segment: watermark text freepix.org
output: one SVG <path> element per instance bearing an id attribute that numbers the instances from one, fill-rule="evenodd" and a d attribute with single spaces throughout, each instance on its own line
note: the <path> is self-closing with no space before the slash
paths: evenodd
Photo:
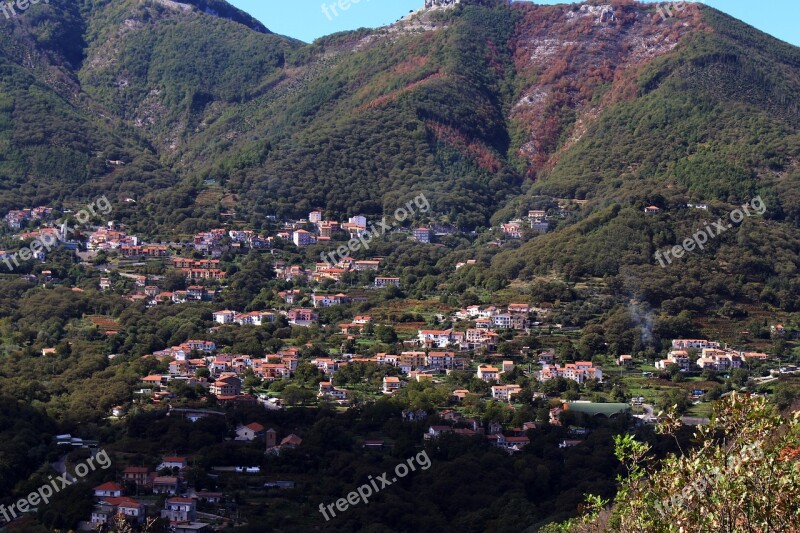
<path id="1" fill-rule="evenodd" d="M 340 512 L 345 512 L 350 506 L 354 506 L 361 502 L 365 504 L 369 502 L 369 498 L 416 470 L 415 461 L 421 470 L 427 470 L 432 465 L 426 451 L 422 451 L 405 462 L 397 465 L 394 470 L 395 476 L 389 479 L 390 473 L 386 472 L 375 478 L 368 476 L 369 482 L 359 486 L 356 490 L 352 491 L 344 498 L 340 498 L 334 503 L 326 505 L 321 503 L 319 507 L 319 511 L 327 521 L 336 516 L 334 508 Z"/>
<path id="2" fill-rule="evenodd" d="M 354 237 L 345 245 L 340 246 L 336 251 L 327 253 L 322 251 L 319 258 L 330 267 L 333 267 L 351 252 L 355 252 L 361 248 L 369 249 L 369 243 L 377 237 L 383 236 L 386 232 L 392 230 L 395 226 L 387 224 L 385 216 L 377 225 L 373 224 L 370 229 L 359 233 L 358 237 Z M 416 212 L 414 206 L 422 213 L 426 213 L 430 208 L 430 204 L 424 194 L 421 194 L 406 203 L 406 205 L 395 210 L 394 217 L 397 223 L 401 223 Z M 339 256 L 336 260 L 334 256 Z"/>
<path id="3" fill-rule="evenodd" d="M 349 10 L 352 5 L 361 3 L 362 1 L 367 2 L 372 0 L 338 0 L 328 5 L 324 2 L 321 7 L 323 14 L 327 17 L 329 21 L 333 21 L 334 17 L 339 17 L 339 9 L 343 12 Z"/>
<path id="4" fill-rule="evenodd" d="M 742 222 L 746 216 L 763 215 L 766 210 L 766 206 L 759 195 L 743 205 L 738 209 L 734 209 L 729 215 L 730 222 L 726 223 L 725 219 L 721 218 L 699 230 L 680 244 L 664 250 L 659 250 L 654 254 L 662 269 L 673 262 L 671 256 L 679 259 L 687 252 L 691 252 L 696 249 L 703 250 L 709 240 L 718 236 Z"/>
<path id="5" fill-rule="evenodd" d="M 726 471 L 715 468 L 710 472 L 703 474 L 700 478 L 685 486 L 682 491 L 665 500 L 655 503 L 656 510 L 663 517 L 667 517 L 673 508 L 685 509 L 698 504 L 697 498 L 703 498 L 707 491 L 714 488 L 726 475 Z M 728 458 L 725 466 L 729 472 L 741 467 L 746 468 L 749 463 L 764 458 L 764 452 L 756 443 L 744 447 L 738 455 Z M 696 497 L 692 498 L 692 492 L 696 493 Z"/>
<path id="6" fill-rule="evenodd" d="M 4 520 L 0 525 L 15 520 L 18 516 L 37 508 L 41 504 L 48 504 L 53 495 L 85 478 L 91 472 L 95 471 L 98 466 L 105 471 L 111 466 L 111 460 L 105 450 L 101 450 L 93 457 L 88 458 L 85 462 L 77 464 L 75 468 L 73 479 L 66 472 L 56 477 L 49 476 L 50 481 L 10 506 L 0 505 L 0 515 Z"/>
<path id="7" fill-rule="evenodd" d="M 669 3 L 664 6 L 658 5 L 656 9 L 657 13 L 662 17 L 662 21 L 675 16 L 673 10 L 677 12 L 682 11 L 688 7 L 692 2 L 684 1 L 674 1 Z"/>
<path id="8" fill-rule="evenodd" d="M 48 252 L 61 240 L 62 236 L 54 232 L 43 232 L 26 247 L 24 247 L 12 254 L 6 254 L 1 258 L 10 272 L 20 265 L 20 260 L 26 261 L 34 257 L 36 253 L 44 249 Z M 104 196 L 97 199 L 78 212 L 75 216 L 76 221 L 80 224 L 85 224 L 94 216 L 99 214 L 108 215 L 112 210 L 112 206 L 109 200 Z M 67 228 L 68 233 L 75 230 Z"/>
<path id="9" fill-rule="evenodd" d="M 18 16 L 18 10 L 20 13 L 24 12 L 32 6 L 40 3 L 41 2 L 49 4 L 50 0 L 16 0 L 10 2 L 0 1 L 0 9 L 7 19 Z"/>

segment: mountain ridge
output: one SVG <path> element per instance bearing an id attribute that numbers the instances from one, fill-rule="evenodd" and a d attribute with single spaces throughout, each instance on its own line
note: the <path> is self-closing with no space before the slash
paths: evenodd
<path id="1" fill-rule="evenodd" d="M 489 7 L 464 3 L 445 10 L 423 10 L 388 27 L 331 35 L 308 45 L 269 33 L 223 2 L 178 2 L 85 0 L 72 10 L 73 25 L 61 20 L 63 39 L 80 32 L 80 61 L 39 61 L 48 69 L 61 73 L 67 88 L 55 91 L 89 112 L 88 121 L 100 118 L 117 134 L 141 146 L 126 156 L 132 162 L 140 149 L 156 157 L 160 175 L 169 176 L 170 190 L 194 191 L 198 182 L 212 180 L 241 198 L 241 208 L 252 215 L 300 213 L 311 205 L 341 212 L 380 213 L 415 188 L 429 192 L 440 205 L 441 220 L 469 228 L 488 225 L 525 200 L 524 190 L 577 199 L 600 191 L 606 198 L 626 165 L 586 173 L 584 153 L 613 114 L 626 113 L 650 97 L 665 81 L 696 72 L 680 84 L 704 84 L 720 93 L 716 96 L 697 86 L 701 98 L 728 98 L 737 87 L 725 87 L 734 65 L 751 80 L 751 104 L 759 108 L 762 89 L 775 96 L 797 94 L 797 49 L 766 38 L 755 30 L 705 6 L 692 4 L 664 21 L 653 5 L 627 1 L 548 6 L 493 1 Z M 151 213 L 163 209 L 146 185 L 110 180 L 119 194 L 156 201 Z M 743 58 L 751 48 L 763 64 L 785 64 L 790 70 L 765 74 Z M 29 13 L 34 42 L 38 27 L 54 23 L 44 15 Z M 796 108 L 787 99 L 773 98 L 769 112 Z M 309 172 L 303 194 L 288 176 Z M 188 204 L 192 221 L 215 214 Z M 610 149 L 632 150 L 630 132 Z M 389 185 L 376 190 L 365 186 L 376 174 Z M 369 142 L 385 146 L 370 156 Z M 378 139 L 379 132 L 396 136 L 395 140 Z M 387 133 L 381 121 L 399 126 Z M 668 168 L 656 166 L 645 171 L 662 173 Z M 397 151 L 405 145 L 411 157 Z"/>

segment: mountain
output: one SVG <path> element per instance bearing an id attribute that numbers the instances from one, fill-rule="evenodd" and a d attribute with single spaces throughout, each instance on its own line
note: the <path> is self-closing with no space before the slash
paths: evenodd
<path id="1" fill-rule="evenodd" d="M 589 204 L 547 235 L 497 256 L 494 267 L 504 281 L 556 271 L 572 276 L 617 274 L 623 266 L 653 264 L 652 252 L 688 231 L 694 216 L 645 220 L 640 208 L 655 203 L 667 211 L 689 201 L 716 202 L 719 210 L 760 193 L 768 202 L 770 223 L 789 232 L 800 219 L 800 206 L 795 198 L 800 51 L 710 8 L 690 3 L 666 16 L 658 6 L 627 1 L 550 6 L 529 3 L 471 2 L 419 11 L 388 27 L 335 34 L 310 44 L 275 35 L 247 15 L 221 1 L 85 0 L 76 3 L 54 0 L 1 24 L 4 107 L 0 205 L 11 207 L 33 202 L 81 197 L 101 190 L 136 199 L 138 205 L 119 214 L 145 233 L 189 232 L 217 224 L 220 212 L 234 207 L 242 219 L 259 228 L 267 215 L 298 216 L 317 206 L 333 214 L 382 214 L 423 191 L 430 199 L 439 221 L 470 229 L 505 221 L 540 205 L 555 207 L 555 198 L 587 200 Z M 122 168 L 106 164 L 112 158 L 129 163 Z M 598 253 L 598 241 L 610 244 Z"/>
<path id="2" fill-rule="evenodd" d="M 187 129 L 197 127 L 192 110 L 204 107 L 210 101 L 235 102 L 243 97 L 237 92 L 244 86 L 255 86 L 282 62 L 282 50 L 298 46 L 297 42 L 273 35 L 253 18 L 225 3 L 215 0 L 190 2 L 91 1 L 77 2 L 55 0 L 49 3 L 36 5 L 10 19 L 0 18 L 0 62 L 3 99 L 3 138 L 0 166 L 0 201 L 5 208 L 70 198 L 95 196 L 101 191 L 139 198 L 150 192 L 175 187 L 182 179 L 161 152 Z M 123 160 L 125 168 L 109 166 L 108 160 Z"/>

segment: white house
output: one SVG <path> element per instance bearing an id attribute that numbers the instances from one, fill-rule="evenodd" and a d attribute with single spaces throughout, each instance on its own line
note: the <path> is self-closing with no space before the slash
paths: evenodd
<path id="1" fill-rule="evenodd" d="M 383 392 L 389 394 L 401 388 L 401 383 L 398 377 L 391 376 L 387 376 L 383 378 Z"/>
<path id="2" fill-rule="evenodd" d="M 101 499 L 92 511 L 91 522 L 93 525 L 106 524 L 114 517 L 121 514 L 127 518 L 131 518 L 140 523 L 145 519 L 145 508 L 143 504 L 134 499 L 126 497 L 107 497 Z"/>
<path id="3" fill-rule="evenodd" d="M 595 379 L 602 382 L 602 371 L 600 367 L 596 367 L 590 362 L 580 361 L 573 364 L 567 364 L 563 367 L 557 365 L 544 365 L 542 369 L 539 373 L 539 381 L 545 381 L 559 377 L 575 381 L 581 385 L 590 379 Z"/>
<path id="4" fill-rule="evenodd" d="M 294 231 L 292 235 L 292 240 L 296 246 L 301 247 L 308 246 L 315 243 L 315 239 L 312 234 L 305 230 L 299 229 L 301 230 Z"/>
<path id="5" fill-rule="evenodd" d="M 250 424 L 241 426 L 236 429 L 236 435 L 235 440 L 240 441 L 252 441 L 264 435 L 265 427 L 262 425 L 255 422 Z"/>
<path id="6" fill-rule="evenodd" d="M 123 490 L 122 486 L 114 482 L 108 482 L 95 487 L 94 488 L 94 495 L 99 498 L 106 497 L 118 497 L 122 496 Z"/>
<path id="7" fill-rule="evenodd" d="M 191 498 L 175 497 L 166 500 L 165 507 L 161 512 L 161 517 L 166 518 L 171 522 L 182 522 L 193 521 L 196 517 L 196 504 L 195 500 Z"/>
<path id="8" fill-rule="evenodd" d="M 333 386 L 332 382 L 320 382 L 319 387 L 318 398 L 330 398 L 336 400 L 347 400 L 347 391 L 343 389 L 338 389 Z"/>
<path id="9" fill-rule="evenodd" d="M 514 384 L 509 385 L 504 385 L 506 386 L 496 385 L 491 387 L 491 393 L 493 398 L 497 400 L 506 401 L 510 401 L 521 392 L 521 386 Z"/>
<path id="10" fill-rule="evenodd" d="M 186 467 L 188 463 L 186 457 L 166 456 L 162 458 L 162 463 L 158 466 L 158 470 L 165 469 L 173 469 L 175 468 L 182 469 Z"/>
<path id="11" fill-rule="evenodd" d="M 482 380 L 488 382 L 493 382 L 498 380 L 500 372 L 496 367 L 488 365 L 480 365 L 477 370 L 477 377 Z"/>
<path id="12" fill-rule="evenodd" d="M 492 317 L 492 322 L 495 328 L 504 329 L 512 329 L 512 315 L 505 313 L 499 314 Z"/>
<path id="13" fill-rule="evenodd" d="M 677 365 L 680 370 L 685 372 L 689 370 L 691 365 L 690 359 L 686 350 L 681 349 L 679 350 L 672 350 L 668 355 L 667 359 L 657 361 L 655 365 L 657 369 L 666 370 L 671 365 Z"/>
<path id="14" fill-rule="evenodd" d="M 672 342 L 672 350 L 686 350 L 690 348 L 698 349 L 713 348 L 720 348 L 720 343 L 703 339 L 674 339 Z"/>
<path id="15" fill-rule="evenodd" d="M 366 227 L 367 223 L 367 221 L 366 217 L 358 215 L 358 216 L 351 217 L 348 219 L 348 223 L 363 227 Z"/>
<path id="16" fill-rule="evenodd" d="M 418 330 L 418 339 L 421 345 L 429 345 L 433 347 L 445 348 L 450 344 L 452 335 L 452 330 Z"/>
<path id="17" fill-rule="evenodd" d="M 253 311 L 255 312 L 237 314 L 234 320 L 237 323 L 243 325 L 253 325 L 260 326 L 265 322 L 275 322 L 275 314 L 270 312 L 265 312 Z"/>
<path id="18" fill-rule="evenodd" d="M 233 323 L 236 316 L 236 312 L 228 310 L 222 310 L 224 311 L 213 312 L 213 319 L 215 323 L 226 324 Z"/>

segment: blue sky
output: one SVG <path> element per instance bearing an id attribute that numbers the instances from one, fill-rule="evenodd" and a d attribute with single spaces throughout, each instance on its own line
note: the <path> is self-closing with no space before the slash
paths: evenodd
<path id="1" fill-rule="evenodd" d="M 308 42 L 325 35 L 351 29 L 382 26 L 393 22 L 424 4 L 424 0 L 361 0 L 356 3 L 352 0 L 346 10 L 327 8 L 327 15 L 321 5 L 336 6 L 340 0 L 227 0 L 232 4 L 249 13 L 261 21 L 272 31 Z M 758 3 L 751 0 L 703 0 L 705 4 L 710 5 L 750 24 L 787 42 L 800 46 L 800 6 L 796 0 L 770 0 Z M 568 3 L 568 0 L 537 0 L 539 4 Z M 343 0 L 342 5 L 347 5 L 347 0 Z"/>

